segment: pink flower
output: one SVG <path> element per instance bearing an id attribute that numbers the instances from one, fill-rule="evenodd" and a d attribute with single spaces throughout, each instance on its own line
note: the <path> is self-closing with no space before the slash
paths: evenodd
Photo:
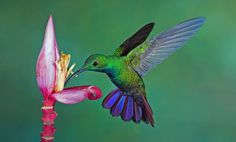
<path id="1" fill-rule="evenodd" d="M 53 23 L 52 16 L 50 16 L 47 25 L 46 29 L 42 48 L 38 57 L 36 68 L 36 77 L 39 88 L 43 96 L 43 105 L 41 109 L 43 114 L 42 118 L 43 124 L 43 130 L 41 133 L 41 142 L 53 142 L 54 136 L 56 130 L 54 126 L 54 121 L 57 116 L 54 106 L 56 102 L 60 102 L 66 104 L 75 104 L 87 99 L 92 100 L 96 100 L 101 98 L 102 94 L 101 90 L 95 86 L 82 86 L 72 87 L 64 89 L 64 85 L 67 78 L 72 72 L 72 70 L 75 65 L 74 63 L 68 70 L 69 65 L 71 56 L 68 54 L 61 53 L 61 56 L 59 53 Z"/>
<path id="2" fill-rule="evenodd" d="M 54 26 L 52 18 L 52 16 L 50 16 L 47 25 L 44 37 L 43 45 L 39 55 L 38 58 L 36 68 L 36 77 L 39 88 L 44 98 L 45 99 L 49 98 L 53 98 L 57 100 L 59 102 L 66 104 L 75 104 L 87 99 L 91 100 L 95 100 L 100 99 L 102 95 L 101 91 L 98 87 L 94 86 L 85 86 L 73 87 L 64 89 L 64 84 L 66 79 L 71 72 L 72 74 L 72 70 L 75 65 L 72 65 L 68 70 L 68 66 L 70 61 L 70 56 L 71 55 L 62 53 L 61 56 L 59 53 L 55 34 L 54 30 Z"/>

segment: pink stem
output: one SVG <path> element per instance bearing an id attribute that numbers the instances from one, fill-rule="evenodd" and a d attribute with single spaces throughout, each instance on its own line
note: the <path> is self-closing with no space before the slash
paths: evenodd
<path id="1" fill-rule="evenodd" d="M 54 140 L 54 136 L 56 129 L 54 126 L 54 121 L 57 116 L 57 114 L 54 109 L 54 107 L 56 100 L 53 98 L 49 96 L 50 97 L 44 97 L 43 105 L 42 110 L 43 115 L 41 119 L 42 119 L 43 125 L 43 131 L 41 133 L 41 142 L 53 142 Z"/>

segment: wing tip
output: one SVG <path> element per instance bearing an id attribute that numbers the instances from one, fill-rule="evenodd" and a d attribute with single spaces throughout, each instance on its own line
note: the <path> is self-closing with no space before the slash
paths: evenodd
<path id="1" fill-rule="evenodd" d="M 186 21 L 193 21 L 193 22 L 201 25 L 205 23 L 206 19 L 205 17 L 197 17 L 193 18 Z"/>
<path id="2" fill-rule="evenodd" d="M 155 24 L 155 22 L 151 22 L 146 25 L 153 27 L 151 28 L 153 28 Z"/>

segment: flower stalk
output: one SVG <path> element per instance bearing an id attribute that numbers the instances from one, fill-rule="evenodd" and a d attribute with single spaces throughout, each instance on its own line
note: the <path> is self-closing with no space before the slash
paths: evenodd
<path id="1" fill-rule="evenodd" d="M 55 102 L 56 102 L 54 98 L 48 98 L 43 101 L 42 113 L 43 114 L 42 118 L 43 126 L 43 131 L 41 133 L 41 142 L 53 142 L 54 138 L 54 135 L 56 131 L 56 128 L 54 126 L 54 120 L 56 119 L 57 115 L 56 111 L 54 109 Z"/>

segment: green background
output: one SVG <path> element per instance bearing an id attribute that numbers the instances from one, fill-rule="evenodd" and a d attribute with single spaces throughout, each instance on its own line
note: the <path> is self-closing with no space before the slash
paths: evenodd
<path id="1" fill-rule="evenodd" d="M 109 112 L 101 107 L 102 99 L 95 101 L 85 101 L 79 104 L 73 105 L 56 104 L 56 110 L 59 114 L 56 123 L 57 132 L 55 142 L 124 142 L 129 141 L 144 142 L 236 142 L 236 85 L 236 38 L 236 17 L 236 1 L 231 0 L 167 0 L 163 1 L 159 0 L 107 1 L 69 0 L 47 0 L 43 1 L 23 0 L 1 0 L 0 5 L 0 89 L 0 142 L 36 142 L 40 141 L 39 133 L 43 127 L 40 120 L 41 114 L 41 105 L 42 97 L 37 87 L 35 76 L 35 66 L 37 57 L 41 47 L 46 23 L 50 14 L 53 15 L 58 43 L 60 50 L 72 54 L 72 62 L 76 62 L 78 66 L 81 66 L 86 57 L 93 53 L 111 54 L 117 46 L 138 29 L 145 24 L 152 21 L 156 23 L 155 28 L 151 34 L 150 38 L 182 21 L 199 16 L 204 16 L 207 20 L 203 28 L 182 49 L 178 51 L 166 61 L 150 72 L 144 79 L 146 86 L 149 101 L 154 111 L 156 123 L 155 129 L 145 124 L 124 123 L 120 118 L 114 118 L 110 116 Z M 106 75 L 92 72 L 88 72 L 81 75 L 79 79 L 72 80 L 69 86 L 90 84 L 99 86 L 103 90 L 104 96 L 115 88 Z"/>

